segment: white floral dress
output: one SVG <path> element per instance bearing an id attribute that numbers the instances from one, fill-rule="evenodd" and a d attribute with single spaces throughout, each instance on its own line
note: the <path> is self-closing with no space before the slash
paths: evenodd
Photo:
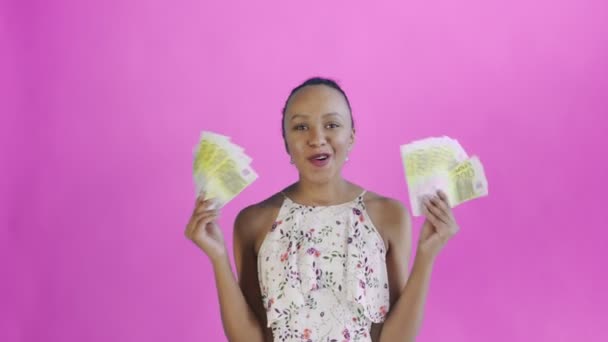
<path id="1" fill-rule="evenodd" d="M 382 238 L 370 220 L 363 202 L 364 191 L 352 202 L 331 206 L 306 206 L 294 202 L 286 196 L 276 220 L 261 246 L 258 255 L 258 272 L 263 304 L 267 314 L 268 325 L 272 330 L 275 341 L 371 341 L 370 332 L 371 324 L 383 322 L 389 309 L 389 294 L 386 265 L 386 248 Z"/>

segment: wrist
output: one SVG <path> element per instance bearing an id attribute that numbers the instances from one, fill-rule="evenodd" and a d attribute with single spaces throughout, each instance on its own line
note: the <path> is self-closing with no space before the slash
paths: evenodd
<path id="1" fill-rule="evenodd" d="M 230 261 L 227 254 L 221 254 L 210 259 L 213 267 L 214 269 L 218 269 L 226 266 L 230 267 Z"/>
<path id="2" fill-rule="evenodd" d="M 413 269 L 415 269 L 419 271 L 423 271 L 425 273 L 430 273 L 432 270 L 434 266 L 435 261 L 435 257 L 433 255 L 429 255 L 423 251 L 419 250 L 416 254 L 413 265 Z"/>

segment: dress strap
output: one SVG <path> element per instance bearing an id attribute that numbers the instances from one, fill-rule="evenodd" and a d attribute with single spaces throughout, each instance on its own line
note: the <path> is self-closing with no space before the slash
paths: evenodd
<path id="1" fill-rule="evenodd" d="M 330 205 L 329 207 L 333 207 L 338 206 L 355 203 L 363 204 L 363 197 L 367 192 L 368 191 L 364 189 L 360 194 L 353 199 L 351 201 L 339 204 L 334 205 Z M 298 205 L 306 207 L 311 207 L 311 205 L 306 205 L 300 204 L 294 201 L 283 191 L 279 191 L 279 192 L 284 198 L 284 202 L 290 203 L 294 205 Z M 322 206 L 315 206 L 318 207 L 324 207 Z"/>

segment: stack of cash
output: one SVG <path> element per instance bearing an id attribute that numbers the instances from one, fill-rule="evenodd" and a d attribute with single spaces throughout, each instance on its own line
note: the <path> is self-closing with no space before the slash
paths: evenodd
<path id="1" fill-rule="evenodd" d="M 409 193 L 409 198 L 414 216 L 420 216 L 423 211 L 423 202 L 425 197 L 435 195 L 438 189 L 445 192 L 452 207 L 473 199 L 488 195 L 488 185 L 482 164 L 477 156 L 469 157 L 458 141 L 445 136 L 441 137 L 432 137 L 405 144 L 400 147 Z"/>
<path id="2" fill-rule="evenodd" d="M 194 149 L 193 175 L 196 194 L 205 193 L 205 197 L 213 200 L 219 207 L 223 206 L 235 197 L 259 177 L 250 165 L 252 159 L 244 153 L 244 149 L 232 142 L 228 136 L 210 132 L 203 131 L 200 136 L 200 140 Z"/>

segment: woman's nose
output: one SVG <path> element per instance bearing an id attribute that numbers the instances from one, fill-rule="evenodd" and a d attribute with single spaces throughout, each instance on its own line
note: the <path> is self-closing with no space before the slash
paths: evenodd
<path id="1" fill-rule="evenodd" d="M 326 138 L 322 130 L 316 129 L 310 129 L 309 133 L 309 137 L 308 144 L 313 147 L 326 145 L 325 144 L 326 142 Z"/>

